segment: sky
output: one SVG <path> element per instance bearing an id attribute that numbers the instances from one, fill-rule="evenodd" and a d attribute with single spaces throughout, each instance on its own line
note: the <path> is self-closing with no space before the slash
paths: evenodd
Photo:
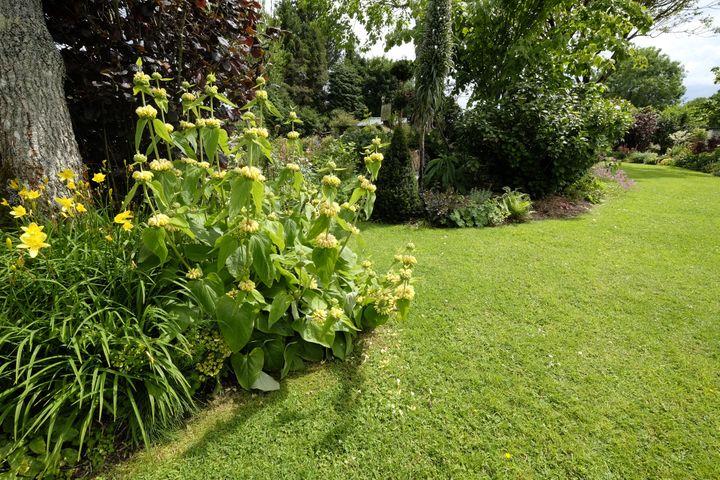
<path id="1" fill-rule="evenodd" d="M 671 58 L 682 63 L 686 71 L 685 85 L 687 89 L 684 99 L 685 101 L 702 96 L 709 96 L 720 90 L 720 86 L 713 83 L 714 75 L 710 70 L 716 66 L 720 66 L 720 36 L 704 36 L 681 34 L 667 33 L 652 37 L 642 37 L 635 40 L 636 44 L 643 47 L 653 46 L 660 49 Z M 720 10 L 707 10 L 707 15 L 713 16 L 715 25 L 720 25 Z"/>
<path id="2" fill-rule="evenodd" d="M 665 33 L 657 35 L 637 38 L 633 42 L 642 47 L 652 46 L 660 49 L 672 59 L 680 62 L 684 65 L 686 72 L 685 84 L 687 91 L 682 100 L 686 101 L 703 96 L 709 96 L 720 90 L 720 85 L 714 84 L 714 75 L 710 70 L 716 66 L 720 66 L 720 36 L 703 36 L 674 33 Z M 376 44 L 364 55 L 368 57 L 383 56 L 394 59 L 414 59 L 414 47 L 409 44 L 395 47 L 385 54 L 383 44 Z M 720 10 L 708 10 L 704 14 L 714 17 L 715 25 L 720 25 Z M 361 27 L 354 28 L 361 38 L 365 35 Z"/>

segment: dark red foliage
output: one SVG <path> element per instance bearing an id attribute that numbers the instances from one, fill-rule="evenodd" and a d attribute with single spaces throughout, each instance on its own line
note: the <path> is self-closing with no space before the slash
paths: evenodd
<path id="1" fill-rule="evenodd" d="M 220 90 L 237 103 L 243 104 L 262 69 L 264 49 L 257 31 L 261 6 L 259 2 L 246 0 L 224 0 L 209 2 L 205 0 L 43 0 L 48 27 L 63 55 L 67 72 L 66 93 L 76 135 L 84 160 L 92 166 L 107 158 L 112 166 L 121 167 L 124 160 L 133 156 L 132 143 L 136 106 L 131 87 L 137 58 L 142 57 L 144 71 L 149 74 L 155 71 L 174 80 L 163 85 L 174 100 L 178 98 L 177 91 L 183 80 L 203 87 L 206 73 L 216 73 Z M 174 123 L 177 118 L 171 111 L 169 120 Z"/>

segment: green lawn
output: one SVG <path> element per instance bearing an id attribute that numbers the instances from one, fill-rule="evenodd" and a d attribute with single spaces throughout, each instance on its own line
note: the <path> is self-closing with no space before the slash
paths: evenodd
<path id="1" fill-rule="evenodd" d="M 380 479 L 395 478 L 720 478 L 720 178 L 667 167 L 628 165 L 625 170 L 638 182 L 633 190 L 615 197 L 583 217 L 480 230 L 442 230 L 371 226 L 365 234 L 379 264 L 388 263 L 395 250 L 411 240 L 417 245 L 417 301 L 407 322 L 387 325 L 366 338 L 351 361 L 325 364 L 283 382 L 281 391 L 267 395 L 233 394 L 204 410 L 168 440 L 116 468 L 110 476 L 136 479 L 337 478 Z"/>

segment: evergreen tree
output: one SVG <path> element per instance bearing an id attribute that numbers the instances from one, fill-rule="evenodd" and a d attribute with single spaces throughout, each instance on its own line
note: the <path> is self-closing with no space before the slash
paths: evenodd
<path id="1" fill-rule="evenodd" d="M 397 223 L 409 220 L 416 215 L 419 209 L 420 201 L 418 193 L 418 186 L 414 169 L 412 165 L 405 128 L 399 125 L 394 130 L 390 145 L 377 179 L 377 196 L 373 214 L 376 219 L 392 223 Z"/>
<path id="2" fill-rule="evenodd" d="M 452 62 L 452 0 L 428 0 L 424 21 L 421 27 L 422 36 L 416 50 L 415 75 L 415 86 L 416 90 L 415 101 L 414 122 L 420 131 L 420 166 L 421 184 L 425 161 L 425 135 L 432 126 L 433 118 L 443 102 L 446 77 L 450 70 Z"/>
<path id="3" fill-rule="evenodd" d="M 356 113 L 360 114 L 367 109 L 363 102 L 362 79 L 353 65 L 348 60 L 337 65 L 330 74 L 329 83 L 328 104 L 329 110 L 340 109 L 350 113 Z"/>
<path id="4" fill-rule="evenodd" d="M 283 66 L 283 86 L 295 104 L 299 106 L 312 107 L 317 110 L 321 110 L 324 102 L 324 91 L 328 81 L 327 39 L 323 32 L 315 22 L 316 18 L 312 11 L 304 8 L 299 4 L 291 0 L 283 0 L 277 8 L 277 16 L 281 29 L 285 31 L 282 42 L 282 50 L 284 50 L 285 62 Z"/>

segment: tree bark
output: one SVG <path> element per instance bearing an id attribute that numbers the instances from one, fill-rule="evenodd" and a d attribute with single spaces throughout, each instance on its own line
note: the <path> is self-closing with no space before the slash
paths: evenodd
<path id="1" fill-rule="evenodd" d="M 0 183 L 0 193 L 5 196 L 5 189 L 9 179 L 16 178 L 34 188 L 47 178 L 47 200 L 66 193 L 57 175 L 59 171 L 68 168 L 78 173 L 83 168 L 64 94 L 64 64 L 45 23 L 41 0 L 0 0 Z"/>
<path id="2" fill-rule="evenodd" d="M 418 184 L 419 190 L 422 191 L 424 190 L 424 181 L 425 159 L 425 146 L 426 128 L 423 124 L 420 129 L 419 140 L 419 154 L 420 158 L 419 161 Z"/>

